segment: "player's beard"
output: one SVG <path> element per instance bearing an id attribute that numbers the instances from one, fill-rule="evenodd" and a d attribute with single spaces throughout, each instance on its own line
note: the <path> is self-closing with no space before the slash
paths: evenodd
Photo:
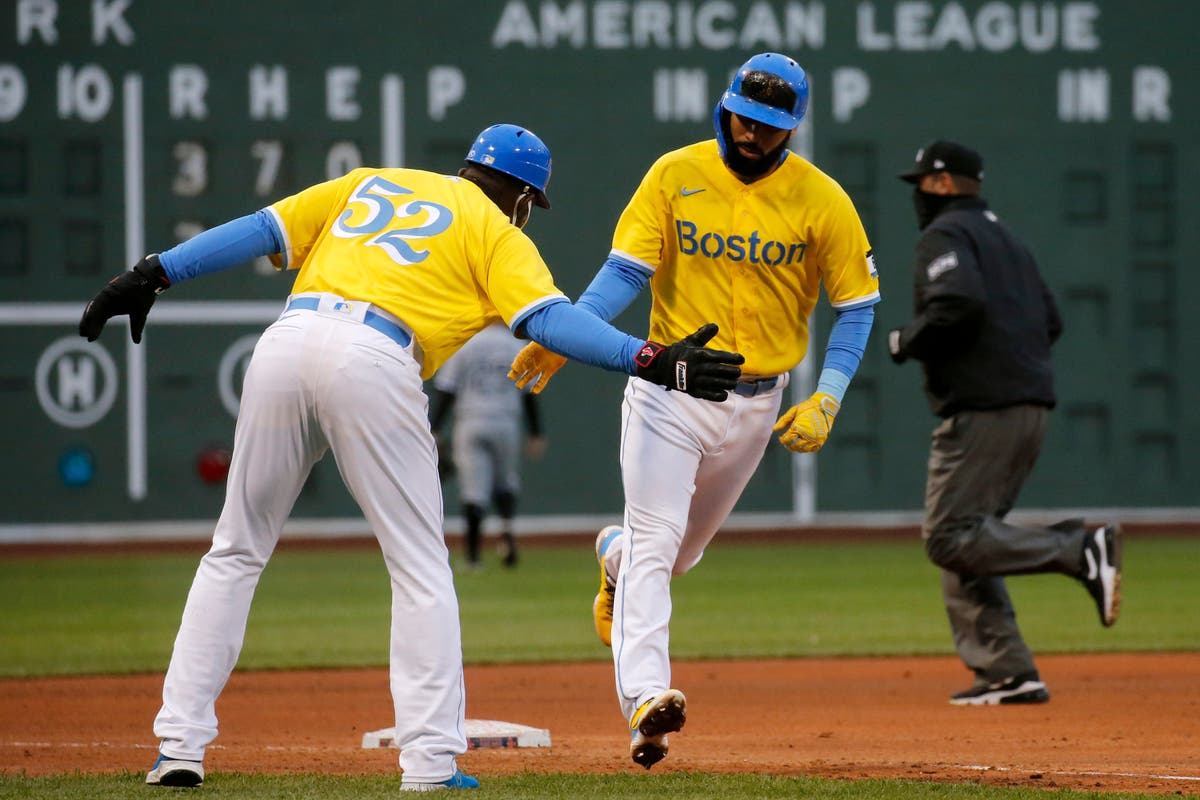
<path id="1" fill-rule="evenodd" d="M 750 158 L 742 155 L 735 142 L 726 151 L 726 162 L 730 169 L 742 177 L 754 180 L 762 177 L 778 165 L 787 143 L 786 138 L 780 145 L 768 152 L 760 154 L 758 158 Z"/>
<path id="2" fill-rule="evenodd" d="M 756 180 L 767 174 L 778 165 L 789 140 L 786 137 L 782 143 L 769 152 L 763 153 L 757 158 L 750 158 L 742 155 L 733 139 L 729 121 L 729 111 L 723 111 L 721 119 L 721 127 L 724 146 L 724 160 L 729 169 L 739 176 L 750 181 Z"/>

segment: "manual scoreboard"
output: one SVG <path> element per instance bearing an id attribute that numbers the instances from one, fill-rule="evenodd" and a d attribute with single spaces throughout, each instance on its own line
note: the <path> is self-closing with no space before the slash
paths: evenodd
<path id="1" fill-rule="evenodd" d="M 1038 474 L 1022 503 L 1034 506 L 1193 506 L 1200 432 L 1196 370 L 1187 368 L 1200 290 L 1187 258 L 1197 250 L 1197 204 L 1187 179 L 1200 173 L 1200 105 L 1191 100 L 1199 62 L 1188 38 L 1200 19 L 1193 3 L 1047 2 L 728 2 L 724 0 L 520 0 L 422 5 L 369 0 L 344 8 L 304 0 L 178 4 L 137 0 L 13 0 L 0 13 L 0 396 L 13 443 L 3 450 L 3 526 L 213 518 L 218 511 L 243 371 L 259 331 L 277 315 L 291 282 L 263 261 L 176 287 L 155 304 L 143 346 L 133 348 L 119 323 L 90 345 L 73 333 L 84 302 L 112 275 L 149 253 L 360 165 L 405 165 L 453 173 L 475 132 L 496 121 L 525 124 L 546 140 L 554 155 L 553 212 L 536 214 L 529 229 L 566 293 L 577 297 L 607 253 L 615 218 L 656 156 L 712 134 L 711 111 L 732 69 L 756 51 L 788 52 L 808 70 L 812 89 L 811 118 L 794 144 L 851 193 L 876 250 L 883 294 L 875 328 L 897 326 L 909 317 L 909 256 L 915 235 L 907 187 L 894 180 L 921 143 L 940 136 L 964 140 L 985 154 L 987 198 L 1033 245 L 1066 316 L 1067 333 L 1057 349 L 1060 403 Z M 876 333 L 820 463 L 820 479 L 797 488 L 797 460 L 773 444 L 738 512 L 814 511 L 879 511 L 919 509 L 930 423 L 915 369 L 893 369 Z M 620 377 L 572 367 L 545 394 L 549 435 L 561 443 L 527 473 L 528 514 L 620 514 L 617 459 Z M 356 517 L 332 463 L 324 463 L 299 499 L 297 517 Z M 645 298 L 616 323 L 644 335 Z M 812 354 L 819 364 L 829 316 L 820 310 Z M 570 454 L 586 450 L 601 456 L 582 466 Z"/>

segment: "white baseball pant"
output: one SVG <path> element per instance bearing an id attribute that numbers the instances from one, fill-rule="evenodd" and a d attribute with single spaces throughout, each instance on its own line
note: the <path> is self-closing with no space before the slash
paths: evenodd
<path id="1" fill-rule="evenodd" d="M 670 587 L 671 577 L 684 574 L 699 562 L 707 545 L 727 518 L 758 465 L 770 439 L 788 380 L 785 374 L 774 388 L 749 398 L 732 393 L 723 404 L 701 400 L 677 391 L 669 391 L 637 378 L 630 378 L 624 396 L 620 458 L 625 499 L 624 533 L 609 569 L 619 565 L 612 635 L 616 688 L 623 714 L 628 720 L 641 702 L 670 687 L 669 626 L 672 609 Z"/>
<path id="2" fill-rule="evenodd" d="M 436 468 L 436 448 L 427 422 L 427 402 L 414 353 L 362 322 L 368 304 L 321 294 L 318 309 L 286 311 L 260 338 L 245 376 L 225 502 L 209 551 L 202 559 L 190 591 L 164 685 L 163 704 L 153 728 L 167 757 L 200 760 L 217 733 L 215 702 L 238 659 L 254 589 L 311 467 L 331 448 L 341 474 L 381 545 L 392 588 L 390 674 L 400 763 L 406 781 L 437 782 L 450 778 L 457 769 L 455 756 L 465 752 L 465 701 L 458 606 L 443 533 L 441 491 Z"/>

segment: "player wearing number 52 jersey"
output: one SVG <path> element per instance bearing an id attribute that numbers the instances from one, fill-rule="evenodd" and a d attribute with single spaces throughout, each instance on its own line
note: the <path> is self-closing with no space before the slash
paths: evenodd
<path id="1" fill-rule="evenodd" d="M 277 268 L 299 267 L 292 295 L 331 292 L 350 298 L 370 297 L 373 305 L 403 320 L 418 345 L 422 379 L 430 378 L 455 350 L 482 328 L 481 320 L 500 317 L 517 327 L 527 315 L 543 305 L 564 299 L 528 238 L 496 211 L 491 200 L 471 182 L 423 171 L 358 169 L 337 180 L 316 185 L 267 208 L 282 237 L 282 252 L 270 255 Z M 456 235 L 466 220 L 481 221 L 469 235 Z"/>
<path id="2" fill-rule="evenodd" d="M 217 734 L 215 703 L 238 658 L 254 589 L 309 471 L 329 451 L 382 547 L 392 586 L 390 665 L 402 789 L 473 788 L 478 781 L 459 772 L 455 757 L 465 752 L 463 673 L 458 609 L 443 531 L 436 447 L 429 425 L 423 383 L 463 342 L 492 321 L 595 365 L 634 374 L 719 401 L 738 381 L 740 356 L 701 348 L 712 332 L 667 346 L 630 337 L 566 302 L 531 240 L 521 231 L 535 203 L 548 208 L 549 150 L 530 130 L 502 124 L 481 132 L 457 177 L 407 169 L 360 169 L 201 234 L 118 275 L 86 306 L 79 333 L 94 341 L 110 317 L 129 314 L 132 339 L 138 343 L 155 296 L 175 283 L 264 255 L 298 273 L 284 311 L 259 339 L 245 375 L 225 501 L 210 548 L 196 572 L 164 684 L 163 703 L 154 725 L 161 752 L 146 781 L 155 785 L 194 786 L 203 782 L 203 754 Z"/>
<path id="3" fill-rule="evenodd" d="M 811 453 L 824 444 L 846 388 L 859 364 L 880 294 L 868 240 L 849 197 L 832 179 L 785 147 L 806 111 L 808 90 L 805 72 L 788 56 L 766 52 L 753 57 L 740 68 L 713 113 L 717 137 L 665 154 L 651 167 L 618 220 L 609 257 L 577 304 L 603 319 L 614 319 L 647 284 L 652 289 L 651 336 L 671 336 L 709 318 L 719 323 L 718 343 L 745 354 L 742 380 L 725 405 L 699 404 L 636 379 L 628 381 L 624 399 L 620 456 L 625 497 L 624 524 L 603 529 L 596 540 L 602 579 L 592 610 L 600 640 L 612 645 L 618 698 L 630 727 L 632 760 L 648 768 L 667 754 L 667 734 L 680 729 L 685 717 L 684 693 L 672 687 L 668 650 L 671 576 L 685 573 L 697 563 L 755 471 L 774 428 L 789 449 Z M 806 355 L 810 339 L 809 318 L 823 286 L 836 315 L 815 394 L 778 416 L 789 373 Z M 563 360 L 538 345 L 528 345 L 513 366 L 521 382 L 540 375 L 539 388 Z"/>

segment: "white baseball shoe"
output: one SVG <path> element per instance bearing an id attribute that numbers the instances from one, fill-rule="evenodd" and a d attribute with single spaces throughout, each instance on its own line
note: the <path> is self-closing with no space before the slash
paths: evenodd
<path id="1" fill-rule="evenodd" d="M 197 787 L 203 784 L 204 776 L 204 769 L 201 761 L 174 759 L 161 753 L 146 778 L 145 784 L 170 787 Z"/>

